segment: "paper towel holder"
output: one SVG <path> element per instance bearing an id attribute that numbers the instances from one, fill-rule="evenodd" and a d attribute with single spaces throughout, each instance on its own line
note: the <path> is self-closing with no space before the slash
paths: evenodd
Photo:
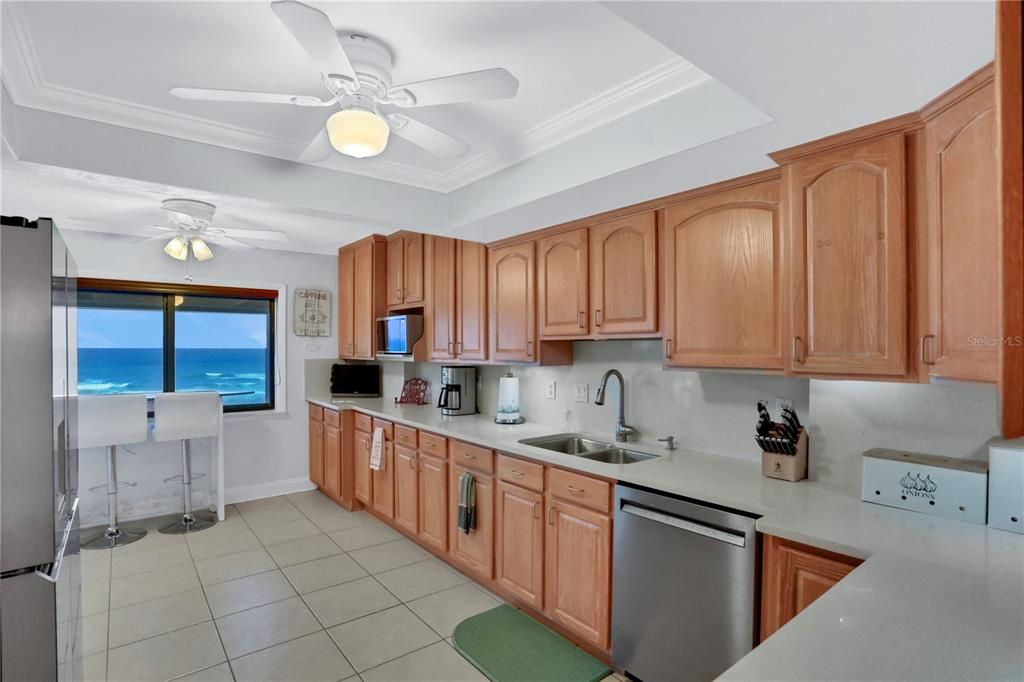
<path id="1" fill-rule="evenodd" d="M 515 405 L 502 405 L 501 380 L 499 380 L 499 386 L 498 407 L 497 414 L 494 420 L 496 424 L 509 425 L 516 425 L 525 423 L 525 419 L 521 415 L 519 411 L 518 398 L 518 386 L 516 386 L 515 399 Z M 517 378 L 510 370 L 501 379 Z"/>

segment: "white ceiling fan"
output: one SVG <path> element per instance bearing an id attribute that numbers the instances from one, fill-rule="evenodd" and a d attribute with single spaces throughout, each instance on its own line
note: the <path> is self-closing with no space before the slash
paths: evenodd
<path id="1" fill-rule="evenodd" d="M 321 11 L 293 0 L 280 0 L 270 3 L 273 11 L 321 70 L 328 97 L 200 88 L 176 87 L 168 91 L 175 97 L 191 100 L 287 104 L 310 107 L 339 107 L 326 121 L 325 128 L 309 144 L 300 158 L 309 161 L 324 160 L 331 152 L 331 147 L 343 154 L 358 158 L 375 156 L 384 150 L 391 132 L 440 157 L 457 159 L 468 151 L 469 145 L 459 139 L 398 112 L 383 113 L 380 109 L 381 104 L 409 108 L 472 101 L 513 98 L 518 90 L 518 80 L 504 68 L 492 68 L 399 85 L 392 83 L 392 54 L 387 45 L 376 39 L 346 31 L 336 31 L 329 17 Z"/>
<path id="2" fill-rule="evenodd" d="M 214 258 L 210 243 L 232 250 L 247 250 L 257 247 L 240 240 L 245 238 L 269 241 L 287 241 L 287 236 L 282 232 L 274 230 L 261 230 L 219 227 L 211 225 L 216 206 L 210 203 L 197 200 L 176 198 L 164 200 L 160 205 L 168 214 L 169 226 L 149 225 L 145 226 L 163 233 L 140 241 L 168 240 L 163 249 L 167 255 L 177 260 L 186 261 L 190 253 L 198 261 L 205 261 Z"/>

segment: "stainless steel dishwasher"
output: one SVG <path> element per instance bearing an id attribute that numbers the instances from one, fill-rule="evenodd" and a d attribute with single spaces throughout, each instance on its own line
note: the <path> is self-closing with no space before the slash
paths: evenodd
<path id="1" fill-rule="evenodd" d="M 647 682 L 677 682 L 683 680 L 711 680 L 722 673 L 753 648 L 758 595 L 758 557 L 755 516 L 622 484 L 616 486 L 613 581 L 612 660 L 632 677 Z"/>

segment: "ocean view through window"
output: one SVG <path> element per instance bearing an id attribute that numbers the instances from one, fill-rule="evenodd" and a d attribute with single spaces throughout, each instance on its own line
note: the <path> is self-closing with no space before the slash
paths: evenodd
<path id="1" fill-rule="evenodd" d="M 96 280 L 79 280 L 78 355 L 79 390 L 80 394 L 147 393 L 178 391 L 216 391 L 221 394 L 226 411 L 274 409 L 275 376 L 274 333 L 276 290 L 249 290 Z"/>

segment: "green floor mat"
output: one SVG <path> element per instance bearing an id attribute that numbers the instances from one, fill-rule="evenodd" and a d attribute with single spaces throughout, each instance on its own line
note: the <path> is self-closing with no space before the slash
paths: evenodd
<path id="1" fill-rule="evenodd" d="M 457 625 L 453 634 L 454 647 L 493 682 L 598 682 L 612 672 L 607 666 L 522 612 L 508 605 L 502 605 L 466 619 Z"/>

